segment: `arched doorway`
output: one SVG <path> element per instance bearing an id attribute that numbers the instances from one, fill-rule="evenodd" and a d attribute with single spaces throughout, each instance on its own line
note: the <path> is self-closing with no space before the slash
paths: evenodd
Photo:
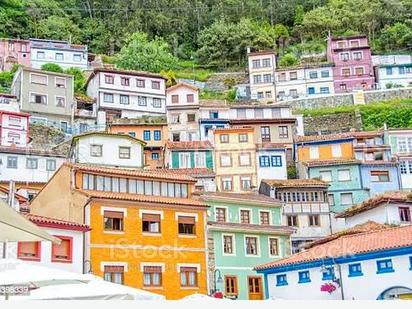
<path id="1" fill-rule="evenodd" d="M 390 288 L 389 288 L 384 291 L 379 295 L 377 299 L 380 300 L 393 300 L 397 299 L 412 300 L 412 289 L 410 288 L 405 287 L 401 286 L 395 286 Z"/>

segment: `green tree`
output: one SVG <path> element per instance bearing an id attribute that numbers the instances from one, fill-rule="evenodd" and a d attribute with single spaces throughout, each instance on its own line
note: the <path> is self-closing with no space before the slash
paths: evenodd
<path id="1" fill-rule="evenodd" d="M 396 23 L 393 25 L 389 25 L 385 26 L 381 33 L 381 34 L 377 40 L 377 44 L 379 49 L 384 51 L 387 50 L 393 51 L 398 50 L 412 49 L 412 27 L 404 23 Z"/>
<path id="2" fill-rule="evenodd" d="M 286 53 L 279 61 L 279 66 L 282 67 L 294 66 L 299 64 L 299 60 L 298 59 L 295 55 L 291 53 Z"/>
<path id="3" fill-rule="evenodd" d="M 153 40 L 149 39 L 147 34 L 142 32 L 137 32 L 131 35 L 130 35 L 125 44 L 116 56 L 115 62 L 118 67 L 125 69 L 140 70 L 158 73 L 163 70 L 169 70 L 175 68 L 178 59 L 171 54 L 169 46 L 163 39 L 158 37 Z"/>
<path id="4" fill-rule="evenodd" d="M 163 70 L 159 74 L 165 78 L 166 78 L 166 86 L 169 87 L 175 85 L 177 81 L 176 80 L 176 76 L 174 71 L 170 70 L 167 71 Z"/>
<path id="5" fill-rule="evenodd" d="M 72 67 L 67 69 L 66 69 L 64 73 L 69 74 L 74 76 L 74 90 L 75 94 L 85 94 L 85 92 L 84 88 L 86 80 L 84 74 L 79 68 Z"/>
<path id="6" fill-rule="evenodd" d="M 46 71 L 60 73 L 64 73 L 64 71 L 62 67 L 61 68 L 58 64 L 52 63 L 46 63 L 41 66 L 41 70 Z"/>
<path id="7" fill-rule="evenodd" d="M 75 24 L 67 17 L 51 16 L 46 19 L 42 19 L 38 24 L 38 34 L 40 38 L 54 39 L 57 40 L 66 40 L 70 41 L 74 43 L 81 43 L 81 31 L 79 27 Z"/>

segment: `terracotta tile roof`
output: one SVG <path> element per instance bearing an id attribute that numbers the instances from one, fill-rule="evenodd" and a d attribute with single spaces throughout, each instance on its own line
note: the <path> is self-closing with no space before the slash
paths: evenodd
<path id="1" fill-rule="evenodd" d="M 250 203 L 265 204 L 274 207 L 281 207 L 281 204 L 279 200 L 270 197 L 262 194 L 254 193 L 237 193 L 215 192 L 208 192 L 201 195 L 201 199 L 205 201 L 214 201 L 212 200 L 226 201 L 243 202 Z"/>
<path id="2" fill-rule="evenodd" d="M 304 161 L 303 164 L 309 167 L 324 166 L 338 165 L 355 164 L 360 164 L 361 162 L 360 160 L 352 159 L 334 159 L 330 160 L 316 160 Z"/>
<path id="3" fill-rule="evenodd" d="M 368 221 L 364 223 L 356 225 L 353 227 L 344 230 L 311 242 L 309 244 L 305 245 L 305 249 L 308 249 L 331 241 L 343 236 L 354 234 L 364 233 L 365 232 L 378 230 L 390 228 L 392 226 L 373 222 L 375 221 Z"/>
<path id="4" fill-rule="evenodd" d="M 382 131 L 357 131 L 355 132 L 349 132 L 353 137 L 358 138 L 367 138 L 383 136 L 384 134 L 384 132 Z"/>
<path id="5" fill-rule="evenodd" d="M 92 198 L 110 199 L 132 201 L 146 203 L 152 203 L 172 205 L 190 206 L 203 207 L 208 207 L 205 203 L 197 199 L 185 198 L 168 197 L 136 194 L 125 193 L 109 192 L 90 190 L 76 190 Z"/>
<path id="6" fill-rule="evenodd" d="M 335 217 L 342 218 L 351 217 L 359 213 L 361 213 L 377 207 L 384 203 L 403 203 L 405 202 L 412 203 L 412 192 L 394 191 L 396 192 L 388 192 L 378 195 L 367 200 L 344 211 Z"/>
<path id="7" fill-rule="evenodd" d="M 230 124 L 238 125 L 247 124 L 245 125 L 254 124 L 293 124 L 297 122 L 297 118 L 255 118 L 253 119 L 232 119 L 230 120 Z"/>
<path id="8" fill-rule="evenodd" d="M 195 85 L 188 83 L 180 82 L 176 84 L 167 88 L 166 91 L 166 92 L 170 92 L 172 90 L 176 89 L 180 87 L 187 87 L 192 89 L 196 91 L 198 91 L 198 87 L 195 86 Z"/>
<path id="9" fill-rule="evenodd" d="M 216 133 L 227 133 L 227 132 L 231 133 L 241 131 L 247 131 L 249 132 L 254 131 L 254 128 L 249 126 L 229 126 L 231 127 L 223 128 L 219 128 L 211 129 Z"/>
<path id="10" fill-rule="evenodd" d="M 354 148 L 360 150 L 358 149 L 373 150 L 381 150 L 390 149 L 390 145 L 372 145 L 358 144 L 353 146 Z"/>
<path id="11" fill-rule="evenodd" d="M 280 143 L 258 143 L 257 145 L 256 143 L 256 148 L 259 149 L 263 149 L 284 148 L 290 148 L 291 146 L 286 144 Z"/>
<path id="12" fill-rule="evenodd" d="M 177 142 L 169 141 L 166 143 L 166 147 L 172 150 L 176 150 L 183 149 L 187 150 L 200 149 L 212 149 L 213 147 L 210 141 L 181 141 Z"/>
<path id="13" fill-rule="evenodd" d="M 187 175 L 176 173 L 172 170 L 168 169 L 150 169 L 146 170 L 140 169 L 129 169 L 111 168 L 99 166 L 83 164 L 64 163 L 64 165 L 71 167 L 76 170 L 97 174 L 110 175 L 117 175 L 133 177 L 140 178 L 157 179 L 174 181 L 179 182 L 196 182 L 195 179 Z"/>
<path id="14" fill-rule="evenodd" d="M 375 161 L 364 161 L 363 160 L 362 165 L 396 165 L 398 164 L 395 160 L 391 161 L 377 160 L 373 160 Z"/>
<path id="15" fill-rule="evenodd" d="M 14 193 L 14 195 L 17 200 L 20 204 L 23 203 L 27 203 L 30 201 L 27 198 L 17 193 Z M 6 193 L 8 196 L 9 190 L 9 189 L 4 187 L 0 187 L 0 192 Z"/>
<path id="16" fill-rule="evenodd" d="M 315 179 L 288 179 L 284 180 L 280 179 L 263 179 L 262 182 L 272 187 L 278 187 L 289 188 L 298 187 L 296 188 L 303 187 L 323 187 L 328 188 L 329 184 L 321 180 Z"/>
<path id="17" fill-rule="evenodd" d="M 67 221 L 53 218 L 43 216 L 27 213 L 23 214 L 27 219 L 39 226 L 48 227 L 60 228 L 65 229 L 74 230 L 89 231 L 90 229 L 88 225 L 81 224 L 74 222 Z"/>
<path id="18" fill-rule="evenodd" d="M 406 225 L 408 226 L 394 227 L 385 229 L 369 231 L 362 233 L 343 236 L 328 242 L 300 252 L 284 259 L 256 266 L 255 270 L 261 270 L 318 261 L 329 258 L 337 258 L 366 253 L 412 246 L 412 225 Z"/>
<path id="19" fill-rule="evenodd" d="M 75 95 L 75 99 L 77 102 L 78 103 L 92 104 L 96 103 L 96 99 L 88 96 L 86 95 Z"/>
<path id="20" fill-rule="evenodd" d="M 269 225 L 249 224 L 236 223 L 226 222 L 210 222 L 209 220 L 208 225 L 212 229 L 216 229 L 229 231 L 246 231 L 252 233 L 267 233 L 274 234 L 289 235 L 293 233 L 296 229 L 286 226 L 273 226 Z"/>
<path id="21" fill-rule="evenodd" d="M 60 157 L 64 158 L 67 156 L 57 153 L 58 152 L 52 150 L 34 149 L 27 147 L 14 147 L 0 146 L 0 153 L 8 153 L 17 154 L 34 155 L 41 156 L 56 157 Z"/>
<path id="22" fill-rule="evenodd" d="M 213 170 L 206 168 L 181 168 L 177 169 L 169 169 L 175 173 L 180 174 L 188 175 L 194 178 L 209 177 L 215 177 L 215 173 Z"/>
<path id="23" fill-rule="evenodd" d="M 344 132 L 346 133 L 341 133 L 322 135 L 302 136 L 297 136 L 295 141 L 299 143 L 303 142 L 307 142 L 324 141 L 330 141 L 342 139 L 354 139 L 353 134 L 353 132 Z"/>
<path id="24" fill-rule="evenodd" d="M 254 51 L 247 54 L 248 56 L 251 55 L 249 56 L 258 55 L 266 55 L 270 54 L 271 55 L 275 55 L 275 51 L 273 50 L 264 50 L 262 51 Z"/>
<path id="25" fill-rule="evenodd" d="M 228 107 L 227 101 L 226 100 L 208 99 L 200 99 L 199 102 L 200 107 Z"/>

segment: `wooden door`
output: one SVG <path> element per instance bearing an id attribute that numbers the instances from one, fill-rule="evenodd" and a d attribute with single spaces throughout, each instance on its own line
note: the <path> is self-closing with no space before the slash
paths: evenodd
<path id="1" fill-rule="evenodd" d="M 260 277 L 250 276 L 252 277 L 248 277 L 249 301 L 250 300 L 262 300 L 263 298 L 263 293 L 262 278 Z"/>

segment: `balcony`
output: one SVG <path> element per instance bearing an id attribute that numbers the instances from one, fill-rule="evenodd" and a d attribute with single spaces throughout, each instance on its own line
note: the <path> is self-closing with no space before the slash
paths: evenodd
<path id="1" fill-rule="evenodd" d="M 76 109 L 74 115 L 77 117 L 94 118 L 98 115 L 97 114 L 95 110 L 80 109 Z"/>

